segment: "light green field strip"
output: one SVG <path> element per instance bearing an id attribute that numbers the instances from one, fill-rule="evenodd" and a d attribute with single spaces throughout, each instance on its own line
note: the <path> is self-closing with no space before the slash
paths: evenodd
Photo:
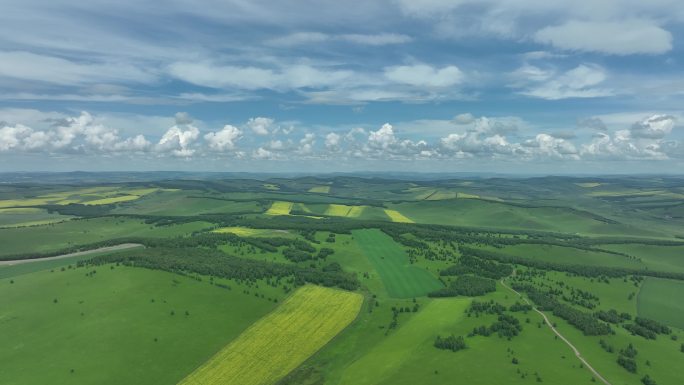
<path id="1" fill-rule="evenodd" d="M 384 209 L 384 210 L 386 214 L 393 222 L 408 223 L 414 223 L 414 221 L 395 210 L 389 209 Z"/>
<path id="2" fill-rule="evenodd" d="M 274 311 L 255 323 L 217 354 L 179 383 L 179 385 L 263 385 L 274 384 L 298 366 L 327 343 L 354 320 L 360 309 L 363 299 L 360 294 L 316 286 L 306 286 L 299 289 Z"/>
<path id="3" fill-rule="evenodd" d="M 602 183 L 594 182 L 587 182 L 583 183 L 575 183 L 577 186 L 585 188 L 594 188 L 602 185 Z"/>
<path id="4" fill-rule="evenodd" d="M 405 324 L 398 329 L 394 335 L 384 340 L 359 359 L 350 365 L 345 371 L 339 383 L 341 385 L 369 385 L 381 383 L 402 367 L 405 362 L 415 359 L 414 355 L 418 349 L 425 348 L 434 349 L 432 345 L 437 335 L 458 322 L 463 317 L 464 311 L 471 299 L 458 298 L 432 300 Z M 457 381 L 444 383 L 461 383 Z M 433 383 L 429 380 L 424 383 Z"/>
<path id="5" fill-rule="evenodd" d="M 352 206 L 347 215 L 349 217 L 355 218 L 360 217 L 363 213 L 366 207 L 367 206 Z"/>
<path id="6" fill-rule="evenodd" d="M 347 217 L 352 207 L 350 206 L 338 204 L 330 204 L 324 213 L 325 215 L 334 216 Z"/>
<path id="7" fill-rule="evenodd" d="M 293 237 L 293 234 L 286 230 L 262 229 L 256 229 L 252 228 L 235 226 L 236 227 L 230 227 L 218 228 L 212 232 L 219 233 L 231 233 L 243 237 L 289 237 Z"/>
<path id="8" fill-rule="evenodd" d="M 639 316 L 656 320 L 677 328 L 684 329 L 684 282 L 672 280 L 655 278 L 647 278 L 640 289 L 637 299 L 637 307 Z"/>
<path id="9" fill-rule="evenodd" d="M 457 192 L 457 198 L 462 199 L 479 199 L 480 197 L 479 195 L 463 193 L 459 192 L 458 194 Z"/>
<path id="10" fill-rule="evenodd" d="M 309 189 L 308 192 L 317 193 L 329 193 L 330 190 L 330 186 L 316 186 Z"/>
<path id="11" fill-rule="evenodd" d="M 117 203 L 126 202 L 136 200 L 142 196 L 134 195 L 125 195 L 123 196 L 111 197 L 99 199 L 94 200 L 85 202 L 82 204 L 89 205 L 103 205 Z"/>
<path id="12" fill-rule="evenodd" d="M 403 248 L 390 237 L 378 229 L 354 230 L 353 235 L 360 248 L 378 272 L 389 295 L 396 298 L 409 298 L 423 296 L 429 292 L 441 288 L 442 284 L 428 272 L 419 267 L 410 265 L 408 257 Z"/>
<path id="13" fill-rule="evenodd" d="M 265 213 L 267 215 L 289 215 L 291 210 L 292 210 L 293 204 L 292 202 L 274 201 L 271 206 Z"/>

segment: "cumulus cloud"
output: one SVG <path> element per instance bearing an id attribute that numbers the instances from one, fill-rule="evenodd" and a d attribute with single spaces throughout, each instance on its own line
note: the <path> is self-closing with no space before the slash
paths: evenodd
<path id="1" fill-rule="evenodd" d="M 209 149 L 216 151 L 228 151 L 236 149 L 235 142 L 241 138 L 243 132 L 238 128 L 231 125 L 225 125 L 222 130 L 215 132 L 211 132 L 205 135 L 204 138 L 208 145 Z"/>
<path id="2" fill-rule="evenodd" d="M 455 124 L 464 125 L 473 123 L 475 121 L 475 117 L 470 113 L 463 113 L 456 116 L 455 116 L 453 120 Z"/>
<path id="3" fill-rule="evenodd" d="M 652 22 L 644 20 L 598 21 L 584 21 L 572 20 L 560 25 L 546 27 L 535 33 L 534 37 L 537 42 L 550 44 L 558 48 L 565 50 L 596 52 L 619 55 L 640 54 L 661 54 L 672 50 L 672 34 Z"/>
<path id="4" fill-rule="evenodd" d="M 451 65 L 439 69 L 425 64 L 410 65 L 387 67 L 384 72 L 386 78 L 394 82 L 415 86 L 436 87 L 447 87 L 455 85 L 463 81 L 464 75 L 458 67 Z"/>
<path id="5" fill-rule="evenodd" d="M 327 150 L 335 152 L 339 150 L 339 148 L 341 140 L 341 136 L 338 134 L 331 132 L 326 135 L 324 144 Z"/>
<path id="6" fill-rule="evenodd" d="M 269 131 L 273 124 L 274 120 L 270 118 L 262 117 L 258 117 L 254 118 L 250 118 L 246 124 L 248 128 L 249 128 L 256 134 L 262 136 L 268 135 L 270 131 Z"/>
<path id="7" fill-rule="evenodd" d="M 654 115 L 635 123 L 631 128 L 631 135 L 636 138 L 661 139 L 671 132 L 675 124 L 675 117 L 668 115 Z"/>
<path id="8" fill-rule="evenodd" d="M 199 136 L 199 129 L 190 123 L 185 123 L 184 119 L 178 120 L 177 118 L 176 122 L 177 124 L 167 130 L 156 145 L 156 150 L 159 152 L 168 152 L 178 157 L 190 157 L 195 153 L 195 149 L 191 148 L 192 144 L 196 141 Z"/>

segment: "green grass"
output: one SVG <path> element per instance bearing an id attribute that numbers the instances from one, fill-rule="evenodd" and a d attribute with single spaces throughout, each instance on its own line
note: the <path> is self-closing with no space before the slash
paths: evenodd
<path id="1" fill-rule="evenodd" d="M 208 197 L 198 197 L 190 196 L 188 191 L 182 191 L 180 192 L 161 192 L 149 195 L 135 201 L 121 205 L 113 212 L 127 214 L 169 215 L 187 216 L 214 213 L 238 213 L 249 212 L 258 213 L 264 210 L 256 201 L 233 201 L 218 199 L 212 199 Z"/>
<path id="2" fill-rule="evenodd" d="M 652 278 L 646 278 L 638 295 L 638 313 L 640 316 L 660 321 L 670 326 L 676 327 L 684 330 L 684 282 L 664 279 Z"/>
<path id="3" fill-rule="evenodd" d="M 637 260 L 623 256 L 595 251 L 591 251 L 562 246 L 534 244 L 522 244 L 518 245 L 513 245 L 500 248 L 487 248 L 490 250 L 500 253 L 535 260 L 572 265 L 574 264 L 596 266 L 621 267 L 638 269 L 642 269 L 646 266 Z"/>
<path id="4" fill-rule="evenodd" d="M 98 218 L 83 220 L 73 220 L 55 224 L 23 228 L 10 228 L 0 229 L 0 256 L 30 253 L 36 253 L 60 250 L 77 245 L 87 244 L 105 240 L 123 237 L 174 237 L 188 234 L 212 226 L 206 222 L 196 222 L 167 226 L 157 226 L 146 224 L 140 220 L 121 218 Z"/>
<path id="5" fill-rule="evenodd" d="M 74 218 L 71 216 L 62 215 L 55 213 L 48 213 L 47 210 L 38 208 L 9 208 L 5 209 L 0 209 L 0 228 L 5 227 L 14 227 L 39 225 L 64 221 Z"/>
<path id="6" fill-rule="evenodd" d="M 0 279 L 14 277 L 35 272 L 57 268 L 63 266 L 73 265 L 74 266 L 80 261 L 88 260 L 96 256 L 127 253 L 131 253 L 131 248 L 119 251 L 106 251 L 96 252 L 64 258 L 55 259 L 30 262 L 13 265 L 0 265 Z"/>
<path id="7" fill-rule="evenodd" d="M 389 295 L 396 298 L 407 298 L 423 296 L 432 291 L 442 287 L 441 283 L 430 273 L 418 267 L 410 265 L 407 255 L 403 248 L 390 237 L 378 229 L 368 229 L 366 230 L 356 230 L 352 233 L 360 248 L 373 265 L 380 276 Z"/>
<path id="8" fill-rule="evenodd" d="M 552 231 L 559 232 L 590 234 L 623 235 L 629 234 L 642 236 L 648 233 L 647 229 L 638 229 L 628 225 L 620 224 L 608 224 L 593 218 L 588 214 L 583 214 L 563 208 L 551 207 L 521 207 L 488 200 L 474 199 L 457 199 L 453 200 L 430 200 L 390 205 L 390 208 L 397 210 L 417 223 L 425 223 L 503 229 Z"/>
<path id="9" fill-rule="evenodd" d="M 234 284 L 231 291 L 170 273 L 135 268 L 100 266 L 92 277 L 86 275 L 86 268 L 36 272 L 9 279 L 0 279 L 0 356 L 3 383 L 18 385 L 48 384 L 65 385 L 175 384 L 275 306 L 273 302 L 242 293 L 243 288 Z"/>
<path id="10" fill-rule="evenodd" d="M 599 245 L 598 247 L 609 250 L 621 252 L 639 258 L 644 265 L 650 269 L 662 271 L 668 271 L 684 273 L 684 246 L 664 246 L 636 244 L 612 244 L 608 245 Z"/>

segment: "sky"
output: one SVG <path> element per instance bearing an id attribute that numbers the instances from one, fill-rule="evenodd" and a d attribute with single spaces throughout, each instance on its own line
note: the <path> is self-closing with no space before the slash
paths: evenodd
<path id="1" fill-rule="evenodd" d="M 683 173 L 684 163 L 684 6 L 681 0 L 450 0 L 376 0 L 372 1 L 284 0 L 162 0 L 150 2 L 123 0 L 0 0 L 0 171 L 83 171 L 148 170 L 282 172 L 346 172 L 369 171 L 536 173 L 565 174 Z"/>

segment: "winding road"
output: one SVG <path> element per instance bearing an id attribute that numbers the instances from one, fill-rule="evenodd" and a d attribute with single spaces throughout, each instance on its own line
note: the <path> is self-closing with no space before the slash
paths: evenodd
<path id="1" fill-rule="evenodd" d="M 527 304 L 532 306 L 534 311 L 541 315 L 546 323 L 554 333 L 566 343 L 573 351 L 576 357 L 598 378 L 606 385 L 613 385 L 601 375 L 582 357 L 580 351 L 566 338 L 555 328 L 548 318 L 543 312 L 539 310 L 526 298 L 520 293 L 508 286 L 503 279 L 499 282 L 505 287 L 516 294 Z"/>
<path id="2" fill-rule="evenodd" d="M 82 251 L 66 254 L 50 257 L 38 258 L 30 259 L 10 260 L 0 261 L 0 266 L 10 266 L 34 262 L 60 259 L 91 254 L 95 253 L 113 251 L 118 251 L 133 248 L 141 247 L 144 245 L 132 243 L 126 243 L 112 246 L 103 247 L 95 249 Z"/>

